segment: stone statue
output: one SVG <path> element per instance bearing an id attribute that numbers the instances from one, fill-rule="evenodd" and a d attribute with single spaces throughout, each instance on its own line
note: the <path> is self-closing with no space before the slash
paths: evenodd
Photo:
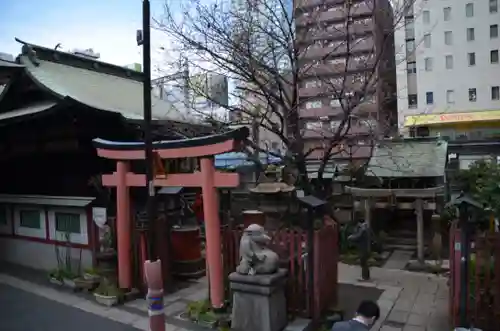
<path id="1" fill-rule="evenodd" d="M 263 227 L 257 224 L 250 224 L 244 231 L 240 243 L 240 262 L 236 269 L 237 273 L 245 275 L 266 274 L 272 274 L 277 272 L 279 267 L 279 258 L 277 254 L 266 246 L 272 241 Z"/>

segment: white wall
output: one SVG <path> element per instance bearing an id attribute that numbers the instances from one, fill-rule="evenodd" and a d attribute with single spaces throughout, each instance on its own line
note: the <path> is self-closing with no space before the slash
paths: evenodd
<path id="1" fill-rule="evenodd" d="M 51 244 L 37 242 L 15 238 L 0 237 L 0 260 L 18 264 L 36 269 L 45 270 L 49 271 L 58 267 L 55 246 Z M 81 262 L 82 270 L 92 266 L 92 252 L 88 249 L 81 249 Z M 73 248 L 71 252 L 72 260 L 74 261 L 79 259 L 80 249 Z M 65 256 L 65 248 L 59 245 L 62 256 Z"/>
<path id="2" fill-rule="evenodd" d="M 399 123 L 401 128 L 405 115 L 428 113 L 464 112 L 493 109 L 500 109 L 500 101 L 491 101 L 491 86 L 500 86 L 500 64 L 490 64 L 490 51 L 494 49 L 500 49 L 500 38 L 490 39 L 490 24 L 500 24 L 500 13 L 489 14 L 489 0 L 417 0 L 414 5 L 415 11 L 415 28 L 417 75 L 418 109 L 409 109 L 407 99 L 408 92 L 406 75 L 406 61 L 401 61 L 397 71 Z M 395 33 L 396 45 L 405 44 L 405 32 L 403 28 Z M 454 43 L 450 46 L 444 43 L 444 31 L 452 31 Z M 468 88 L 477 88 L 477 102 L 469 102 L 468 94 Z M 450 70 L 445 68 L 445 55 L 453 55 L 454 68 Z M 433 58 L 433 70 L 429 72 L 425 71 L 424 60 L 427 56 Z M 451 21 L 443 21 L 443 7 L 452 7 Z M 465 8 L 467 3 L 474 3 L 474 17 L 466 17 Z M 467 56 L 471 51 L 476 53 L 476 65 L 469 68 Z M 446 98 L 446 90 L 454 90 L 455 104 L 448 104 Z M 422 41 L 425 33 L 431 33 L 431 48 L 425 48 Z M 475 41 L 467 41 L 467 28 L 475 28 Z M 434 92 L 434 105 L 426 105 L 426 92 Z M 423 10 L 430 10 L 430 24 L 423 24 Z"/>
<path id="3" fill-rule="evenodd" d="M 89 238 L 87 224 L 87 214 L 85 208 L 69 207 L 62 208 L 60 207 L 45 207 L 41 205 L 1 205 L 5 208 L 7 224 L 0 224 L 0 260 L 4 260 L 9 262 L 23 265 L 37 269 L 48 270 L 58 268 L 56 251 L 59 250 L 61 256 L 65 256 L 66 252 L 66 248 L 60 245 L 56 246 L 54 242 L 66 243 L 67 239 L 65 234 L 56 230 L 55 221 L 55 213 L 59 212 L 76 213 L 80 214 L 80 234 L 71 233 L 69 237 L 71 243 L 75 244 L 86 245 L 89 243 Z M 20 210 L 33 210 L 40 213 L 40 229 L 33 229 L 20 226 Z M 79 260 L 81 251 L 81 265 L 83 269 L 92 265 L 92 253 L 90 248 L 71 248 L 71 254 L 73 263 Z M 47 236 L 47 226 L 46 219 L 48 216 L 48 239 Z M 40 242 L 46 240 L 51 242 Z"/>

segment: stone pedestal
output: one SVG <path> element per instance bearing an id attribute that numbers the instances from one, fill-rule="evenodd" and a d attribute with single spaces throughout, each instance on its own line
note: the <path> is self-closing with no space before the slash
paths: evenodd
<path id="1" fill-rule="evenodd" d="M 285 294 L 285 286 L 287 273 L 287 269 L 280 269 L 277 273 L 269 275 L 242 275 L 237 273 L 233 273 L 229 275 L 230 285 L 233 295 L 231 328 L 240 331 L 281 331 L 287 326 L 287 316 Z"/>

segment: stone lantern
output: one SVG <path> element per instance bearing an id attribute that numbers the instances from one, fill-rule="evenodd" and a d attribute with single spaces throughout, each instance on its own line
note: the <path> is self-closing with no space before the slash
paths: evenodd
<path id="1" fill-rule="evenodd" d="M 256 200 L 258 207 L 258 211 L 265 214 L 268 218 L 280 220 L 281 217 L 289 212 L 294 195 L 295 187 L 283 182 L 262 182 L 255 187 L 250 189 L 253 199 Z"/>

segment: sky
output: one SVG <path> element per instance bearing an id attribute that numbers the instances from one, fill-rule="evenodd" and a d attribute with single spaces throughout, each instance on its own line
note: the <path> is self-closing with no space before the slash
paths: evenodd
<path id="1" fill-rule="evenodd" d="M 41 0 L 3 0 L 0 12 L 0 52 L 12 54 L 15 58 L 20 52 L 22 46 L 13 39 L 17 38 L 30 43 L 48 47 L 55 47 L 58 43 L 62 43 L 62 50 L 69 51 L 75 48 L 85 49 L 92 48 L 101 55 L 100 60 L 118 65 L 126 65 L 134 63 L 142 63 L 142 56 L 141 47 L 136 46 L 136 30 L 142 28 L 142 0 Z M 169 42 L 164 33 L 152 30 L 152 56 L 157 59 L 163 56 L 161 48 Z M 152 17 L 160 17 L 163 12 L 164 0 L 150 0 Z"/>

